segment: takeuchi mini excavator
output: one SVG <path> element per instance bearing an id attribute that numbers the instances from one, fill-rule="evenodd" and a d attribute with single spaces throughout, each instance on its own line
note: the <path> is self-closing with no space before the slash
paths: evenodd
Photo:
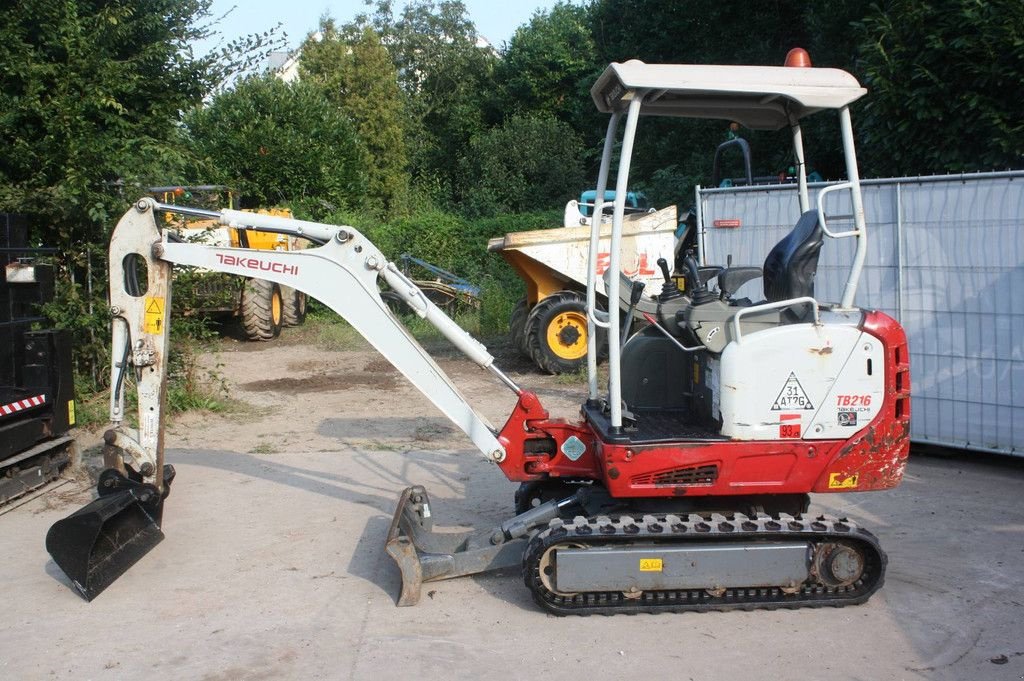
<path id="1" fill-rule="evenodd" d="M 596 195 L 604 197 L 621 127 L 611 240 L 611 272 L 620 272 L 618 256 L 634 135 L 642 114 L 728 119 L 754 129 L 790 129 L 797 163 L 801 214 L 791 233 L 769 252 L 762 267 L 707 267 L 688 257 L 685 295 L 667 278 L 642 331 L 625 340 L 619 305 L 601 311 L 595 302 L 602 286 L 609 300 L 634 299 L 628 279 L 595 276 L 599 223 L 591 233 L 587 307 L 590 348 L 588 392 L 577 418 L 553 418 L 537 398 L 494 366 L 492 356 L 439 309 L 356 229 L 231 210 L 205 211 L 140 199 L 120 220 L 110 242 L 111 309 L 113 314 L 111 417 L 97 499 L 51 528 L 46 547 L 83 597 L 92 599 L 163 538 L 160 521 L 175 469 L 164 461 L 164 420 L 173 264 L 264 278 L 311 295 L 340 313 L 519 487 L 507 520 L 492 528 L 467 532 L 435 532 L 428 493 L 417 485 L 402 492 L 385 544 L 403 574 L 399 606 L 417 603 L 422 583 L 518 565 L 538 607 L 557 615 L 572 614 L 838 606 L 865 602 L 882 584 L 887 560 L 875 537 L 849 519 L 807 515 L 810 494 L 893 489 L 902 479 L 909 448 L 910 388 L 906 334 L 892 317 L 853 306 L 867 238 L 848 106 L 865 92 L 851 75 L 835 69 L 737 66 L 653 65 L 632 61 L 610 64 L 591 89 L 596 107 L 610 115 Z M 503 428 L 496 428 L 477 412 L 381 300 L 379 280 L 519 398 Z M 838 112 L 849 180 L 842 185 L 853 205 L 852 227 L 843 231 L 830 230 L 823 191 L 811 207 L 804 168 L 800 120 L 823 109 Z M 231 227 L 305 237 L 320 245 L 302 251 L 264 252 L 174 241 L 158 214 L 166 211 L 208 217 Z M 853 239 L 852 260 L 842 300 L 826 304 L 813 298 L 817 254 L 826 239 Z M 599 326 L 608 336 L 609 376 L 599 382 L 594 341 Z M 762 276 L 765 300 L 733 299 L 739 285 Z M 138 392 L 137 427 L 130 427 L 124 397 L 130 379 Z"/>

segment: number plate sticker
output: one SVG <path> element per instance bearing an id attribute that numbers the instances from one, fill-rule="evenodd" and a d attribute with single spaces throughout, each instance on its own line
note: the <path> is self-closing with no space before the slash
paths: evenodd
<path id="1" fill-rule="evenodd" d="M 802 423 L 800 414 L 780 414 L 779 439 L 797 439 L 801 437 L 801 427 Z"/>
<path id="2" fill-rule="evenodd" d="M 662 572 L 664 568 L 662 558 L 643 558 L 639 560 L 639 570 L 642 572 Z"/>

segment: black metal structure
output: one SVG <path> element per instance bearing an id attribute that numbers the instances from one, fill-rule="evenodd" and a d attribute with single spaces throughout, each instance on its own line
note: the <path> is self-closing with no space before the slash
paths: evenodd
<path id="1" fill-rule="evenodd" d="M 40 486 L 57 476 L 74 456 L 74 440 L 67 432 L 74 423 L 75 413 L 70 333 L 63 330 L 31 330 L 47 321 L 40 314 L 40 305 L 52 299 L 54 278 L 52 266 L 38 263 L 37 259 L 53 249 L 29 248 L 27 223 L 22 216 L 0 213 L 0 505 Z"/>

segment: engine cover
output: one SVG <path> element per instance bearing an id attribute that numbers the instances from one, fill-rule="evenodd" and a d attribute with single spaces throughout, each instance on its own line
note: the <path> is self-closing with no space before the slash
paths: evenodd
<path id="1" fill-rule="evenodd" d="M 730 343 L 721 354 L 716 394 L 722 421 L 722 435 L 739 440 L 815 439 L 846 439 L 872 421 L 883 407 L 885 386 L 885 348 L 880 340 L 851 325 L 825 324 L 792 324 L 745 335 L 737 342 Z"/>

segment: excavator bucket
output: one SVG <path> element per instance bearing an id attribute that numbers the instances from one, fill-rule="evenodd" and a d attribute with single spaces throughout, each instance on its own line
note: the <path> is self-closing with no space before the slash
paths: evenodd
<path id="1" fill-rule="evenodd" d="M 100 496 L 79 510 L 51 526 L 46 536 L 46 548 L 55 562 L 71 581 L 76 590 L 89 602 L 165 538 L 160 527 L 164 495 L 153 486 L 126 478 L 118 471 L 109 468 L 101 474 L 99 484 Z M 165 490 L 173 478 L 173 468 L 165 466 Z"/>
<path id="2" fill-rule="evenodd" d="M 401 572 L 402 586 L 397 606 L 413 606 L 419 601 L 422 583 L 489 571 L 520 565 L 525 546 L 525 539 L 506 540 L 494 534 L 501 529 L 444 533 L 434 532 L 432 512 L 427 492 L 421 485 L 405 488 L 401 495 L 386 540 L 386 551 L 395 561 Z"/>

